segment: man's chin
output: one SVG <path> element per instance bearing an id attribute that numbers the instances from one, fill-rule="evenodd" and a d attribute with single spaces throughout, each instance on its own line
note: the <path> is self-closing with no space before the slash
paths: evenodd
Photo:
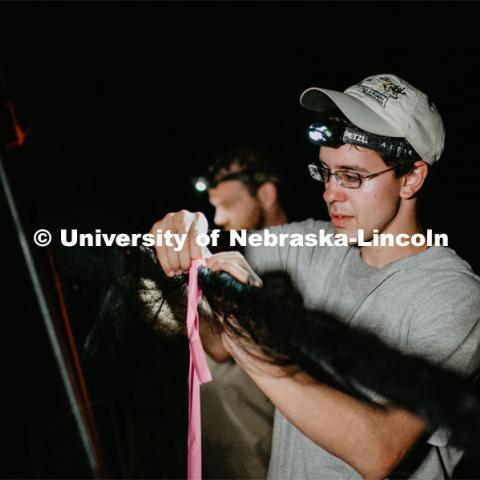
<path id="1" fill-rule="evenodd" d="M 337 227 L 334 226 L 334 235 L 340 235 L 343 237 L 347 237 L 349 245 L 356 245 L 360 242 L 367 241 L 371 239 L 371 235 L 368 234 L 361 229 L 357 229 Z"/>
<path id="2" fill-rule="evenodd" d="M 350 238 L 357 238 L 358 232 L 359 231 L 351 229 L 335 226 L 333 226 L 334 234 L 337 235 L 347 236 Z"/>

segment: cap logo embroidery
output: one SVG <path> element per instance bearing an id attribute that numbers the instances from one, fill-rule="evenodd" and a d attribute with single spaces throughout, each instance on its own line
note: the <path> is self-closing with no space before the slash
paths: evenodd
<path id="1" fill-rule="evenodd" d="M 384 107 L 386 107 L 389 98 L 398 99 L 400 94 L 405 96 L 405 87 L 400 86 L 388 77 L 368 78 L 357 86 L 366 95 L 370 97 Z"/>

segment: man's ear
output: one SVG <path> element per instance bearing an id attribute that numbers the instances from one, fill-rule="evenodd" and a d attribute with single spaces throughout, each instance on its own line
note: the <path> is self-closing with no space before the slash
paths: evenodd
<path id="1" fill-rule="evenodd" d="M 428 164 L 422 160 L 415 162 L 414 167 L 412 171 L 404 175 L 402 187 L 400 193 L 401 198 L 409 199 L 415 196 L 421 188 L 425 181 L 428 174 L 429 168 Z"/>
<path id="2" fill-rule="evenodd" d="M 278 202 L 278 193 L 277 188 L 274 183 L 270 182 L 264 182 L 259 188 L 257 192 L 257 198 L 261 205 L 264 210 L 272 209 Z"/>

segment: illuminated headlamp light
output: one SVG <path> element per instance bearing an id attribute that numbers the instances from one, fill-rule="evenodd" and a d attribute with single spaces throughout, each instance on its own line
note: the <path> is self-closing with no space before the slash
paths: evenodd
<path id="1" fill-rule="evenodd" d="M 193 184 L 196 191 L 200 192 L 204 192 L 209 189 L 216 187 L 219 183 L 230 180 L 239 180 L 248 185 L 260 185 L 267 181 L 277 182 L 278 178 L 274 175 L 268 175 L 262 172 L 255 172 L 249 169 L 245 169 L 240 171 L 228 173 L 218 176 L 214 178 L 208 175 L 197 177 L 193 179 Z"/>
<path id="2" fill-rule="evenodd" d="M 193 180 L 193 184 L 196 191 L 200 192 L 204 192 L 210 188 L 210 183 L 207 179 L 206 177 L 201 176 L 199 177 L 198 177 Z"/>

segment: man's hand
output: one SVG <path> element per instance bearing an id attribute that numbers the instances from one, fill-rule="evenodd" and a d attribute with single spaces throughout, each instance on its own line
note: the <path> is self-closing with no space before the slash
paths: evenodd
<path id="1" fill-rule="evenodd" d="M 252 285 L 258 287 L 262 287 L 264 283 L 249 264 L 245 258 L 241 253 L 233 251 L 234 252 L 221 252 L 211 256 L 207 259 L 206 264 L 209 269 L 213 271 L 225 271 L 242 283 Z"/>
<path id="2" fill-rule="evenodd" d="M 238 365 L 250 375 L 256 375 L 264 377 L 279 377 L 290 376 L 299 370 L 295 365 L 284 366 L 278 366 L 271 361 L 261 348 L 257 346 L 245 331 L 241 338 L 226 331 L 221 333 L 222 344 L 224 349 L 235 361 Z"/>
<path id="3" fill-rule="evenodd" d="M 200 212 L 193 213 L 186 210 L 177 212 L 169 213 L 162 219 L 154 224 L 151 229 L 150 233 L 156 235 L 158 231 L 163 233 L 169 231 L 174 234 L 186 234 L 187 236 L 184 247 L 176 253 L 173 248 L 165 245 L 160 246 L 156 246 L 157 255 L 162 268 L 168 276 L 180 275 L 189 271 L 193 259 L 198 259 L 207 258 L 212 255 L 206 247 L 200 247 L 197 243 L 196 239 L 198 234 L 208 232 L 208 223 L 206 217 Z"/>
<path id="4" fill-rule="evenodd" d="M 200 212 L 194 213 L 182 209 L 182 211 L 170 213 L 152 226 L 150 233 L 155 236 L 158 231 L 164 233 L 168 231 L 181 235 L 186 234 L 187 238 L 182 249 L 176 252 L 172 246 L 156 246 L 157 255 L 161 266 L 165 273 L 170 276 L 178 275 L 189 271 L 192 260 L 205 258 L 207 267 L 213 271 L 224 271 L 229 273 L 241 283 L 262 287 L 262 281 L 240 252 L 221 252 L 213 256 L 206 247 L 201 247 L 196 243 L 197 235 L 208 232 L 208 223 L 204 215 Z M 201 337 L 207 351 L 216 361 L 224 361 L 231 355 L 225 350 L 221 335 L 214 334 L 206 323 L 201 321 Z"/>
<path id="5" fill-rule="evenodd" d="M 187 238 L 182 249 L 176 252 L 173 247 L 164 245 L 156 247 L 157 255 L 162 268 L 168 276 L 180 275 L 189 271 L 193 259 L 206 259 L 207 267 L 214 271 L 224 271 L 229 273 L 240 282 L 256 286 L 262 286 L 262 281 L 245 259 L 239 252 L 221 252 L 213 256 L 206 247 L 200 247 L 196 241 L 199 234 L 208 232 L 208 223 L 206 217 L 200 212 L 193 213 L 186 210 L 170 213 L 152 226 L 150 233 L 156 235 L 157 231 L 164 233 L 169 231 L 173 234 L 186 234 Z"/>

